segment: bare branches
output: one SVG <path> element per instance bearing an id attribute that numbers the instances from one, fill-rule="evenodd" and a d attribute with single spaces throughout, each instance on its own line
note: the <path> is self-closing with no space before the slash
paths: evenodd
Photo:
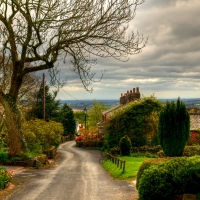
<path id="1" fill-rule="evenodd" d="M 147 41 L 140 32 L 127 34 L 128 26 L 129 22 L 134 18 L 137 6 L 146 0 L 50 0 L 46 1 L 40 0 L 8 0 L 0 2 L 0 34 L 4 37 L 0 39 L 0 54 L 10 54 L 13 65 L 14 76 L 21 76 L 16 80 L 20 81 L 24 75 L 28 73 L 45 69 L 52 69 L 55 65 L 56 61 L 62 59 L 66 56 L 71 55 L 73 67 L 72 70 L 79 74 L 79 76 L 86 90 L 89 90 L 88 87 L 94 80 L 95 73 L 91 73 L 91 68 L 96 62 L 91 56 L 112 57 L 118 60 L 124 61 L 128 60 L 129 55 L 140 53 Z M 30 63 L 33 67 L 26 68 L 25 63 Z M 16 79 L 13 76 L 13 85 Z"/>

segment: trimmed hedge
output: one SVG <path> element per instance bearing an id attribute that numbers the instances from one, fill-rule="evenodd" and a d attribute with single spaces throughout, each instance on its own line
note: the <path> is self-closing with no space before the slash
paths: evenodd
<path id="1" fill-rule="evenodd" d="M 139 193 L 139 200 L 153 200 L 158 199 L 167 200 L 172 199 L 173 196 L 186 193 L 197 194 L 200 190 L 200 156 L 194 156 L 192 157 L 182 157 L 172 158 L 171 160 L 151 166 L 145 170 L 144 169 L 139 181 L 139 185 L 138 189 Z"/>
<path id="2" fill-rule="evenodd" d="M 152 159 L 152 160 L 150 159 L 143 162 L 140 167 L 137 174 L 136 183 L 136 188 L 138 189 L 141 176 L 143 174 L 144 170 L 145 170 L 154 165 L 156 165 L 160 163 L 162 163 L 172 158 L 158 158 L 156 159 Z"/>
<path id="3" fill-rule="evenodd" d="M 137 147 L 131 147 L 131 153 L 146 153 L 157 154 L 157 152 L 158 152 L 162 149 L 160 145 L 156 145 L 158 146 L 151 147 L 147 146 Z M 120 149 L 117 147 L 112 148 L 110 149 L 110 153 L 113 155 L 119 155 L 120 153 Z"/>

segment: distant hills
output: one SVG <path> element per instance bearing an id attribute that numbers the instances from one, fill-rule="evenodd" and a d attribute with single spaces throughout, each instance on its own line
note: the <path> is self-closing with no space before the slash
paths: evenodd
<path id="1" fill-rule="evenodd" d="M 61 104 L 67 103 L 65 104 L 67 104 L 73 109 L 83 110 L 86 106 L 87 109 L 90 109 L 93 105 L 93 100 L 60 100 Z M 185 103 L 185 104 L 187 108 L 195 108 L 200 107 L 200 98 L 185 98 L 180 100 Z M 106 100 L 97 100 L 101 103 L 103 103 L 109 108 L 113 107 L 119 104 L 119 99 L 110 99 Z M 175 101 L 178 99 L 158 99 L 161 100 L 164 105 L 167 101 Z"/>

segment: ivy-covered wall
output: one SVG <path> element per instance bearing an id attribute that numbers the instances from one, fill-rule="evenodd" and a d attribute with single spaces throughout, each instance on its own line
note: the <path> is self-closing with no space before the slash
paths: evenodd
<path id="1" fill-rule="evenodd" d="M 142 146 L 146 144 L 147 138 L 152 138 L 156 135 L 157 131 L 158 119 L 159 114 L 162 108 L 162 102 L 157 100 L 153 95 L 149 97 L 143 97 L 140 101 L 132 102 L 125 106 L 121 107 L 117 110 L 110 116 L 109 120 L 106 125 L 105 144 L 105 148 L 109 149 L 113 147 L 118 147 L 120 138 L 124 136 L 124 135 L 128 135 L 131 140 L 132 146 Z"/>

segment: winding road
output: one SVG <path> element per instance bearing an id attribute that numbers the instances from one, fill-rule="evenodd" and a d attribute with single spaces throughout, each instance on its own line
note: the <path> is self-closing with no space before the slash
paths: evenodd
<path id="1" fill-rule="evenodd" d="M 26 183 L 21 189 L 10 196 L 7 200 L 131 200 L 137 192 L 131 183 L 124 181 L 116 181 L 110 177 L 106 170 L 104 170 L 100 163 L 102 158 L 102 152 L 95 150 L 88 150 L 80 148 L 75 147 L 75 141 L 71 141 L 66 143 L 61 144 L 58 150 L 59 151 L 59 155 L 55 162 L 55 166 L 48 169 L 34 170 L 27 170 L 15 175 L 20 179 L 26 178 Z"/>

